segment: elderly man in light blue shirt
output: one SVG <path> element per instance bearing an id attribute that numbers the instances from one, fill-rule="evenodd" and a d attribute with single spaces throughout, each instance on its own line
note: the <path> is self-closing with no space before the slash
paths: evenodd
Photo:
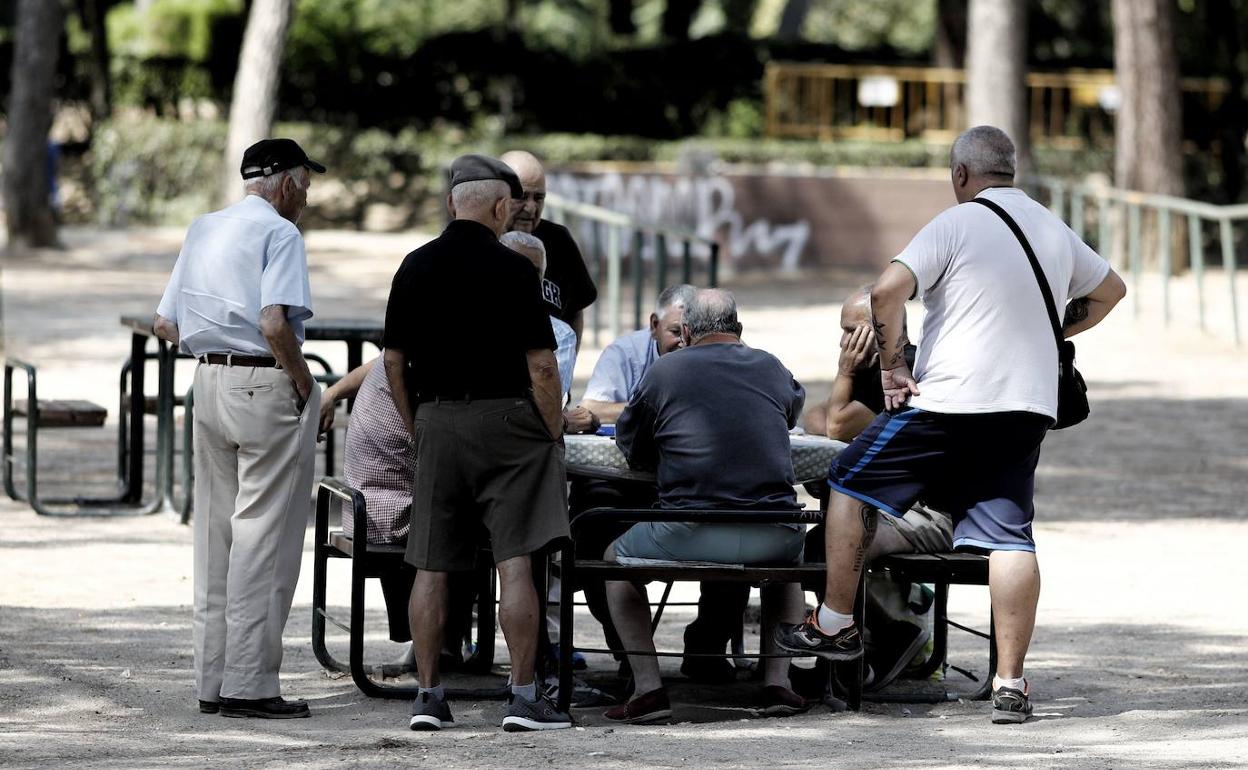
<path id="1" fill-rule="evenodd" d="M 298 577 L 309 506 L 320 393 L 302 356 L 303 322 L 313 315 L 304 242 L 296 225 L 304 208 L 311 171 L 325 171 L 290 139 L 263 140 L 245 151 L 241 169 L 247 194 L 241 202 L 198 218 L 189 230 L 152 324 L 157 334 L 199 360 L 194 381 L 194 660 L 200 711 L 234 717 L 287 718 L 309 716 L 307 704 L 280 698 L 279 670 L 282 658 L 282 636 Z"/>
<path id="2" fill-rule="evenodd" d="M 603 423 L 614 423 L 627 404 L 651 365 L 662 355 L 681 347 L 681 322 L 684 309 L 695 294 L 695 288 L 686 283 L 666 288 L 659 296 L 655 311 L 650 315 L 649 327 L 628 334 L 609 344 L 604 350 L 595 366 L 581 404 Z"/>

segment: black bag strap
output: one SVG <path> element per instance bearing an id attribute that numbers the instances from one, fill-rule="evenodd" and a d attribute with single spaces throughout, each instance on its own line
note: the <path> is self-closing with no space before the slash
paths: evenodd
<path id="1" fill-rule="evenodd" d="M 1051 289 L 1033 250 L 1018 224 L 1006 211 L 997 204 L 986 199 L 977 197 L 971 201 L 980 204 L 991 210 L 1001 218 L 1013 233 L 1022 247 L 1031 265 L 1044 300 L 1047 309 L 1056 343 L 1060 352 L 1065 338 Z"/>

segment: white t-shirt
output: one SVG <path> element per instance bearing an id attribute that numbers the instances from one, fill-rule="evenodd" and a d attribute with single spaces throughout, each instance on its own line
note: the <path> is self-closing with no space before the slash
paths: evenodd
<path id="1" fill-rule="evenodd" d="M 201 216 L 190 226 L 157 313 L 178 325 L 181 351 L 197 356 L 207 353 L 231 353 L 266 356 L 273 355 L 259 327 L 260 310 L 271 305 L 288 305 L 287 318 L 299 344 L 304 340 L 303 322 L 313 315 L 304 239 L 294 224 L 281 217 L 268 201 L 250 194 L 241 201 L 222 210 Z"/>
<path id="2" fill-rule="evenodd" d="M 916 277 L 917 294 L 926 308 L 914 371 L 921 395 L 912 398 L 909 405 L 927 411 L 956 414 L 1026 411 L 1056 417 L 1058 369 L 1057 350 L 1045 303 L 1025 253 L 1008 226 L 989 208 L 969 202 L 944 211 L 925 226 L 894 260 L 908 267 Z M 1103 281 L 1110 265 L 1085 244 L 1059 218 L 1016 188 L 989 188 L 978 194 L 1001 206 L 1016 221 L 1027 238 L 1047 278 L 1060 314 L 1069 299 L 1086 296 Z"/>

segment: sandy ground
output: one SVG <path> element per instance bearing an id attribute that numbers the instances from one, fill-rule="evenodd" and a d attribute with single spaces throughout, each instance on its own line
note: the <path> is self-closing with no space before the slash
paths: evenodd
<path id="1" fill-rule="evenodd" d="M 673 678 L 677 724 L 651 727 L 606 727 L 599 710 L 578 711 L 579 729 L 555 734 L 501 734 L 500 703 L 457 701 L 457 729 L 433 735 L 407 732 L 405 703 L 364 698 L 348 680 L 322 672 L 310 649 L 311 532 L 306 545 L 304 571 L 286 634 L 285 692 L 311 701 L 315 718 L 290 722 L 229 721 L 195 711 L 190 652 L 190 532 L 167 515 L 109 520 L 49 520 L 6 498 L 0 505 L 0 761 L 6 767 L 381 767 L 427 763 L 442 767 L 739 767 L 770 766 L 959 767 L 1248 767 L 1248 712 L 1243 703 L 1248 643 L 1248 563 L 1241 557 L 1248 537 L 1248 360 L 1230 341 L 1226 285 L 1210 275 L 1207 332 L 1197 328 L 1191 281 L 1172 283 L 1172 324 L 1162 324 L 1159 280 L 1142 280 L 1138 316 L 1130 305 L 1080 341 L 1080 367 L 1091 384 L 1094 413 L 1087 423 L 1047 441 L 1038 481 L 1038 536 L 1046 579 L 1030 665 L 1038 718 L 1021 727 L 992 726 L 984 703 L 868 704 L 861 714 L 832 714 L 823 708 L 786 720 L 758 720 L 749 708 L 757 685 L 696 689 Z M 180 233 L 172 231 L 101 232 L 71 231 L 71 250 L 6 260 L 1 272 L 5 350 L 40 364 L 41 396 L 90 398 L 111 408 L 108 430 L 52 433 L 42 445 L 48 488 L 103 489 L 112 466 L 117 370 L 129 340 L 115 320 L 124 312 L 151 313 L 176 253 Z M 827 273 L 781 283 L 746 275 L 735 282 L 749 342 L 777 353 L 819 399 L 833 374 L 838 302 L 861 275 Z M 309 242 L 314 296 L 324 317 L 377 317 L 394 267 L 424 236 L 313 233 Z M 987 597 L 983 589 L 964 589 L 953 596 L 952 609 L 973 622 L 985 620 Z M 371 613 L 369 659 L 393 657 L 380 612 Z M 984 650 L 959 639 L 954 651 L 958 664 L 983 675 Z M 661 640 L 675 647 L 687 612 L 674 609 Z M 345 570 L 331 571 L 331 606 L 346 602 Z M 595 681 L 611 682 L 609 661 L 590 658 Z M 591 345 L 577 365 L 581 386 L 597 354 Z M 346 361 L 340 345 L 317 346 L 339 368 Z M 331 634 L 331 645 L 345 657 L 345 636 Z M 578 638 L 594 641 L 588 620 L 578 628 Z M 966 686 L 951 673 L 950 687 Z"/>

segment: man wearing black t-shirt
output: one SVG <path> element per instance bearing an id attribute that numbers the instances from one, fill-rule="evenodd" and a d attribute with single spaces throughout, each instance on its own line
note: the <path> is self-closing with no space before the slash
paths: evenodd
<path id="1" fill-rule="evenodd" d="M 437 730 L 454 724 L 439 678 L 438 662 L 447 610 L 448 573 L 473 569 L 482 529 L 487 530 L 501 585 L 500 620 L 511 658 L 512 695 L 502 724 L 506 731 L 568 728 L 572 720 L 537 690 L 534 676 L 539 617 L 530 556 L 568 534 L 560 385 L 552 326 L 540 300 L 537 270 L 528 259 L 498 242 L 522 188 L 510 167 L 493 158 L 467 154 L 451 166 L 450 223 L 440 237 L 407 255 L 395 276 L 386 312 L 383 362 L 400 421 L 411 427 L 416 454 L 416 471 L 406 561 L 418 571 L 408 607 L 420 682 L 409 725 L 414 730 Z M 456 317 L 456 334 L 446 334 L 446 318 Z M 464 313 L 463 297 L 472 295 L 472 309 Z"/>
<path id="2" fill-rule="evenodd" d="M 542 295 L 549 313 L 572 326 L 577 335 L 578 347 L 583 335 L 583 311 L 596 300 L 597 292 L 576 242 L 567 228 L 542 218 L 546 194 L 545 170 L 536 156 L 524 151 L 511 151 L 501 155 L 501 160 L 513 168 L 520 179 L 524 196 L 515 208 L 507 229 L 531 233 L 543 241 L 546 248 L 547 264 L 545 275 L 542 281 Z"/>

